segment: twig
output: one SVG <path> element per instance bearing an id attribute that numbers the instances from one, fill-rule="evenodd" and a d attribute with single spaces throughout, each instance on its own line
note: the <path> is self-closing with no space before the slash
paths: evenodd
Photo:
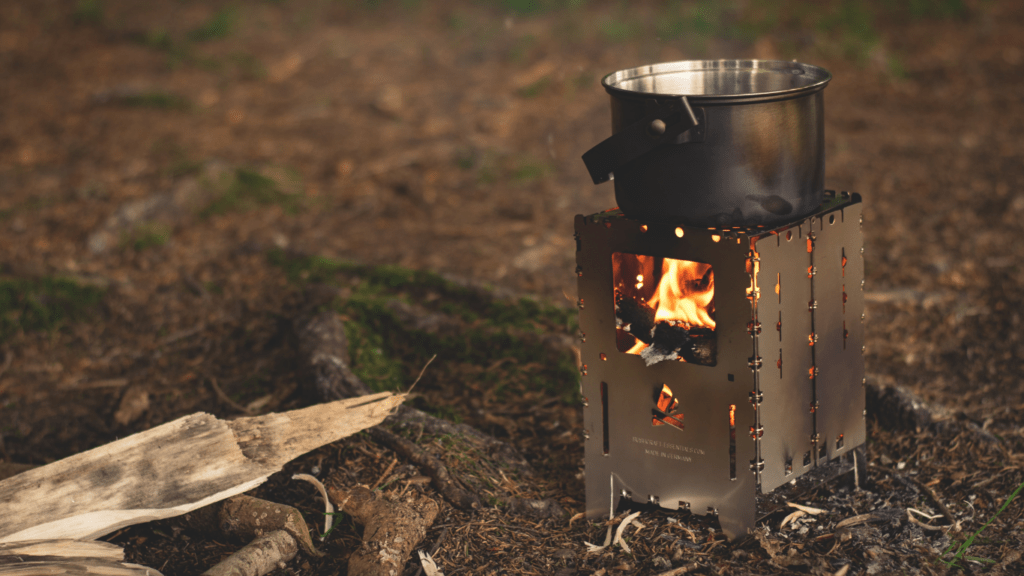
<path id="1" fill-rule="evenodd" d="M 371 492 L 377 489 L 394 468 L 398 461 L 398 457 L 396 456 L 378 479 L 371 487 Z"/>
<path id="2" fill-rule="evenodd" d="M 949 526 L 934 526 L 925 523 L 917 519 L 911 512 L 912 509 L 908 509 L 907 512 L 908 512 L 907 516 L 909 521 L 919 526 L 923 529 L 929 531 L 941 531 Z"/>
<path id="3" fill-rule="evenodd" d="M 440 460 L 411 442 L 377 425 L 367 431 L 374 440 L 382 443 L 417 466 L 423 472 L 432 478 L 434 486 L 444 498 L 460 509 L 468 510 L 479 508 L 481 504 L 479 497 L 475 494 L 461 488 L 450 474 L 447 468 Z"/>
<path id="4" fill-rule="evenodd" d="M 927 486 L 915 477 L 909 477 L 909 480 L 915 484 L 918 488 L 922 490 L 937 507 L 942 515 L 950 525 L 954 525 L 957 522 L 948 509 L 931 488 Z"/>
<path id="5" fill-rule="evenodd" d="M 417 377 L 410 387 L 407 393 L 411 392 L 412 390 L 420 380 L 425 372 L 426 369 L 430 364 L 437 356 L 435 353 L 425 364 Z"/>
<path id="6" fill-rule="evenodd" d="M 440 547 L 444 539 L 447 535 L 449 531 L 449 527 L 446 525 L 443 530 L 434 543 L 429 552 L 430 556 L 432 557 L 436 554 Z M 423 568 L 421 563 L 417 568 L 417 571 L 411 576 L 420 576 L 423 572 Z"/>
<path id="7" fill-rule="evenodd" d="M 248 415 L 254 415 L 254 413 L 246 407 L 242 406 L 234 401 L 224 393 L 218 385 L 216 379 L 209 376 L 208 380 L 219 399 L 230 406 Z"/>
<path id="8" fill-rule="evenodd" d="M 307 474 L 294 474 L 291 479 L 303 480 L 312 484 L 318 489 L 325 504 L 325 520 L 324 533 L 320 538 L 321 542 L 325 540 L 327 535 L 332 529 L 334 508 L 329 498 L 325 487 L 319 480 L 312 476 Z"/>

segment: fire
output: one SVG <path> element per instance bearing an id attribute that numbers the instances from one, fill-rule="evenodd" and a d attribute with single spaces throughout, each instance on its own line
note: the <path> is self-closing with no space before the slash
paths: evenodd
<path id="1" fill-rule="evenodd" d="M 617 328 L 617 345 L 620 351 L 644 356 L 649 365 L 660 360 L 670 359 L 714 365 L 713 339 L 715 330 L 714 275 L 710 264 L 676 259 L 620 253 L 613 253 L 613 266 Z"/>
<path id="2" fill-rule="evenodd" d="M 674 396 L 672 390 L 664 383 L 656 403 L 657 409 L 653 414 L 652 421 L 652 425 L 659 426 L 667 423 L 683 430 L 684 426 L 682 420 L 684 417 L 684 413 L 671 413 L 678 407 L 678 401 Z"/>
<path id="3" fill-rule="evenodd" d="M 714 283 L 713 272 L 710 265 L 701 263 L 666 258 L 663 263 L 661 279 L 656 293 L 649 301 L 649 305 L 655 309 L 655 322 L 665 321 L 684 324 L 689 327 L 701 327 L 713 330 L 716 326 L 713 317 Z"/>

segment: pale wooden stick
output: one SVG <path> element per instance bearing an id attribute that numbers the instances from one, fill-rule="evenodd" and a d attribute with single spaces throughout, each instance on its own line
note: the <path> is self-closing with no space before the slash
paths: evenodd
<path id="1" fill-rule="evenodd" d="M 378 424 L 405 399 L 405 395 L 386 392 L 307 407 L 296 411 L 225 421 L 204 413 L 197 413 L 74 456 L 17 475 L 0 482 L 0 542 L 52 538 L 92 539 L 129 525 L 176 516 L 252 489 L 289 461 L 316 448 Z"/>

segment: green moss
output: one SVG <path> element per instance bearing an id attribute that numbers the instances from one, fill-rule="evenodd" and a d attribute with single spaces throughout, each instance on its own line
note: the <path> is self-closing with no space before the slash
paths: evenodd
<path id="1" fill-rule="evenodd" d="M 137 251 L 141 251 L 146 249 L 165 245 L 168 241 L 170 237 L 170 230 L 166 225 L 151 223 L 144 223 L 125 233 L 122 237 L 120 243 L 122 247 L 129 247 Z"/>
<path id="2" fill-rule="evenodd" d="M 233 8 L 224 8 L 215 13 L 212 17 L 197 28 L 192 30 L 188 35 L 190 40 L 199 42 L 226 38 L 231 34 L 234 29 L 237 22 L 238 16 L 237 10 Z"/>
<path id="3" fill-rule="evenodd" d="M 18 279 L 10 279 L 0 280 L 0 340 L 5 340 L 20 330 L 25 332 L 56 329 L 68 322 L 82 319 L 100 301 L 103 292 L 99 288 L 79 285 L 71 280 L 56 278 L 43 278 L 34 280 Z"/>
<path id="4" fill-rule="evenodd" d="M 579 375 L 572 356 L 555 352 L 543 343 L 543 334 L 576 331 L 576 312 L 526 297 L 515 300 L 502 300 L 483 290 L 461 286 L 434 273 L 395 266 L 364 266 L 318 257 L 292 257 L 281 251 L 272 251 L 268 256 L 270 263 L 280 267 L 291 282 L 343 283 L 351 288 L 351 295 L 337 304 L 346 321 L 353 370 L 373 388 L 382 390 L 406 388 L 414 379 L 418 371 L 432 355 L 438 354 L 430 372 L 450 381 L 461 380 L 468 385 L 483 385 L 500 394 L 515 394 L 530 390 L 542 390 L 571 401 L 577 393 Z M 433 334 L 417 330 L 403 322 L 388 305 L 397 299 L 464 321 L 460 331 Z M 508 360 L 493 368 L 496 359 Z"/>
<path id="5" fill-rule="evenodd" d="M 222 192 L 199 214 L 205 218 L 213 215 L 245 210 L 260 206 L 279 205 L 288 213 L 293 214 L 298 212 L 301 207 L 301 198 L 295 194 L 288 194 L 282 191 L 278 182 L 254 171 L 240 168 L 236 170 L 233 176 L 227 183 Z"/>
<path id="6" fill-rule="evenodd" d="M 97 25 L 102 23 L 104 14 L 104 8 L 101 0 L 80 0 L 76 2 L 72 18 L 76 23 Z"/>

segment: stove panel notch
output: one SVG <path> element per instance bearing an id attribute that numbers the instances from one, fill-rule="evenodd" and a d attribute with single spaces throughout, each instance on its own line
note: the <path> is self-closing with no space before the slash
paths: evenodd
<path id="1" fill-rule="evenodd" d="M 758 493 L 765 494 L 864 443 L 862 247 L 860 196 L 827 192 L 820 210 L 805 218 L 770 230 L 762 227 L 701 228 L 631 220 L 616 209 L 576 219 L 577 260 L 580 306 L 582 389 L 584 398 L 601 398 L 584 406 L 587 512 L 592 518 L 608 515 L 623 499 L 716 516 L 728 537 L 743 535 L 756 524 Z"/>

